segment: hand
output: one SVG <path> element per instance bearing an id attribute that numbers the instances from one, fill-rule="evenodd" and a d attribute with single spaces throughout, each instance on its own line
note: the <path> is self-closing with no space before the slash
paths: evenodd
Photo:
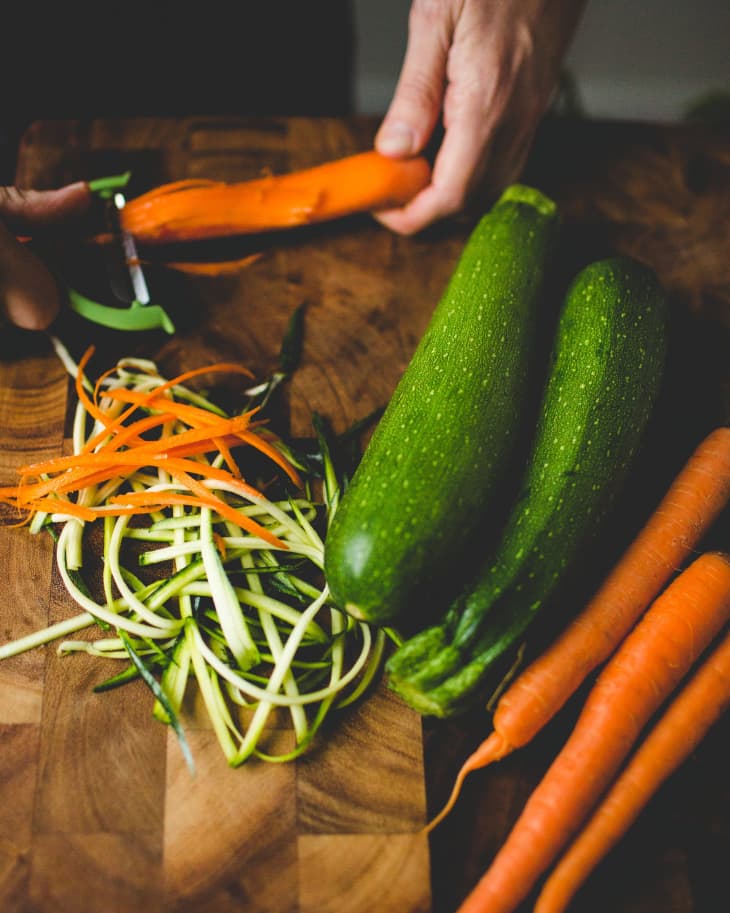
<path id="1" fill-rule="evenodd" d="M 0 306 L 10 322 L 24 329 L 38 330 L 48 328 L 58 312 L 60 305 L 59 289 L 49 270 L 27 246 L 17 240 L 18 236 L 33 236 L 67 224 L 87 211 L 91 202 L 91 194 L 86 184 L 80 181 L 57 190 L 43 191 L 24 191 L 14 187 L 0 187 Z"/>
<path id="2" fill-rule="evenodd" d="M 549 103 L 556 84 L 562 60 L 584 6 L 583 0 L 412 0 L 407 49 L 395 93 L 374 143 L 381 154 L 403 157 L 424 151 L 441 117 L 445 131 L 434 162 L 431 184 L 403 208 L 377 214 L 380 222 L 398 233 L 411 234 L 442 218 L 461 211 L 478 191 L 489 197 L 517 178 L 525 164 L 536 128 Z"/>

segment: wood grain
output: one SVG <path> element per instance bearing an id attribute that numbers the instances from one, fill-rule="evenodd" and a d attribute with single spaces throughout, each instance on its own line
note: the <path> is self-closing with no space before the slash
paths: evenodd
<path id="1" fill-rule="evenodd" d="M 182 716 L 197 768 L 192 777 L 174 737 L 151 718 L 151 697 L 138 683 L 105 695 L 91 690 L 111 669 L 85 656 L 61 658 L 49 647 L 0 663 L 0 911 L 19 913 L 451 913 L 487 865 L 570 726 L 574 706 L 526 750 L 468 781 L 459 808 L 427 842 L 420 831 L 429 810 L 440 808 L 462 759 L 489 727 L 484 709 L 446 724 L 420 720 L 381 684 L 372 696 L 332 721 L 316 750 L 293 764 L 227 767 L 194 692 Z M 305 303 L 305 340 L 302 365 L 287 388 L 277 418 L 296 436 L 309 436 L 315 409 L 341 430 L 386 402 L 422 334 L 472 223 L 467 215 L 412 238 L 395 237 L 364 216 L 278 237 L 254 266 L 232 277 L 183 280 L 151 269 L 151 286 L 177 320 L 177 334 L 113 334 L 64 313 L 56 329 L 77 357 L 91 340 L 98 348 L 92 365 L 103 371 L 121 354 L 153 357 L 167 374 L 223 357 L 243 361 L 259 375 L 271 370 L 290 314 Z M 730 137 L 724 132 L 635 124 L 547 121 L 524 176 L 554 196 L 565 216 L 562 271 L 567 275 L 588 258 L 621 250 L 653 266 L 671 296 L 673 335 L 666 387 L 648 448 L 622 510 L 621 528 L 609 531 L 579 584 L 565 595 L 562 618 L 572 611 L 705 430 L 730 416 L 730 231 Z M 18 184 L 49 187 L 132 168 L 137 187 L 194 175 L 231 181 L 308 165 L 369 146 L 376 124 L 371 120 L 199 117 L 175 119 L 142 118 L 38 123 L 26 133 L 19 155 Z M 574 913 L 706 913 L 730 894 L 724 859 L 730 848 L 730 792 L 726 775 L 728 727 L 723 725 L 666 790 L 576 901 Z M 9 483 L 19 462 L 68 449 L 68 383 L 45 338 L 6 330 L 0 342 L 0 476 Z M 49 539 L 6 527 L 0 531 L 0 638 L 4 641 L 76 612 L 57 579 Z M 292 746 L 286 716 L 274 714 L 267 733 L 277 748 Z M 72 248 L 65 263 L 71 278 L 82 277 L 90 264 Z M 216 394 L 231 394 L 223 378 Z M 709 542 L 723 542 L 722 527 Z"/>

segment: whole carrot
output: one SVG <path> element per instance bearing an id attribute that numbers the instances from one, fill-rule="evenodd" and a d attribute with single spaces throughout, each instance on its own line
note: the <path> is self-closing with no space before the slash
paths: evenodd
<path id="1" fill-rule="evenodd" d="M 563 913 L 577 891 L 598 864 L 627 831 L 662 784 L 689 756 L 730 705 L 730 634 L 728 632 L 663 715 L 638 749 L 587 824 L 563 856 L 545 883 L 537 900 L 534 913 Z"/>
<path id="2" fill-rule="evenodd" d="M 529 799 L 521 815 L 486 873 L 460 908 L 458 913 L 511 913 L 526 896 L 586 818 L 612 780 L 645 725 L 730 617 L 730 557 L 710 552 L 699 557 L 658 597 L 598 677 L 570 737 Z"/>
<path id="3" fill-rule="evenodd" d="M 121 214 L 122 227 L 144 243 L 166 243 L 262 232 L 338 218 L 357 212 L 374 211 L 403 205 L 428 184 L 432 172 L 426 158 L 392 159 L 371 150 L 324 163 L 315 167 L 238 183 L 184 181 L 158 187 L 128 202 Z"/>
<path id="4" fill-rule="evenodd" d="M 677 476 L 648 521 L 584 609 L 552 644 L 520 674 L 499 699 L 493 716 L 493 731 L 465 762 L 458 774 L 450 797 L 444 808 L 428 827 L 434 828 L 452 808 L 468 773 L 501 759 L 513 750 L 526 744 L 551 720 L 592 671 L 609 657 L 651 601 L 692 552 L 730 500 L 730 427 L 721 427 L 714 430 L 701 442 Z"/>

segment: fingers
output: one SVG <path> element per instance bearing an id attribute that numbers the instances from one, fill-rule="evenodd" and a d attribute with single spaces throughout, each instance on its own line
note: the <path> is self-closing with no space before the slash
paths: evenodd
<path id="1" fill-rule="evenodd" d="M 395 157 L 405 157 L 421 152 L 427 143 L 439 118 L 446 81 L 446 66 L 453 30 L 452 17 L 447 14 L 452 4 L 449 0 L 439 3 L 414 1 L 410 11 L 408 40 L 405 57 L 393 98 L 375 139 L 375 148 L 382 154 Z"/>
<path id="2" fill-rule="evenodd" d="M 385 226 L 401 234 L 414 234 L 435 221 L 458 212 L 464 208 L 470 195 L 481 179 L 485 170 L 491 130 L 491 117 L 483 109 L 483 102 L 479 94 L 466 92 L 462 97 L 449 119 L 442 143 L 433 166 L 431 183 L 404 208 L 376 214 L 376 218 Z"/>
<path id="3" fill-rule="evenodd" d="M 425 129 L 432 131 L 438 116 L 442 113 L 445 130 L 434 164 L 431 183 L 403 209 L 377 213 L 376 218 L 388 228 L 402 234 L 412 234 L 440 219 L 462 210 L 484 176 L 493 135 L 504 110 L 517 67 L 518 54 L 513 46 L 512 33 L 518 27 L 513 23 L 507 24 L 494 7 L 477 0 L 465 0 L 455 8 L 455 21 L 448 20 L 440 29 L 412 15 L 408 51 L 394 100 L 375 142 L 380 143 L 392 116 L 399 124 L 409 116 L 414 120 L 420 115 Z M 444 8 L 450 4 L 420 4 L 441 12 L 432 14 L 432 18 L 444 17 Z M 404 91 L 410 85 L 430 86 L 431 92 Z M 418 151 L 411 147 L 406 154 Z"/>
<path id="4" fill-rule="evenodd" d="M 15 187 L 0 187 L 0 221 L 4 222 L 8 229 L 18 235 L 31 235 L 35 232 L 46 230 L 84 215 L 91 207 L 92 195 L 86 182 L 77 182 L 58 189 L 45 191 L 25 190 Z"/>
<path id="5" fill-rule="evenodd" d="M 77 183 L 52 191 L 24 191 L 14 187 L 0 187 L 0 306 L 9 320 L 20 328 L 32 330 L 46 329 L 58 313 L 60 306 L 59 288 L 49 270 L 27 246 L 17 240 L 16 235 L 34 235 L 68 223 L 81 216 L 90 208 L 92 196 L 86 183 Z"/>

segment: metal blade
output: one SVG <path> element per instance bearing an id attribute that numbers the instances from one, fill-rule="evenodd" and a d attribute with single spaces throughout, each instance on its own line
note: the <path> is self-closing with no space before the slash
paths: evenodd
<path id="1" fill-rule="evenodd" d="M 145 305 L 150 302 L 149 291 L 141 265 L 133 236 L 122 229 L 117 219 L 118 229 L 118 237 L 120 238 L 126 266 L 134 295 L 134 299 L 138 304 Z M 122 193 L 116 193 L 113 198 L 113 202 L 118 214 L 125 207 L 126 201 Z"/>

